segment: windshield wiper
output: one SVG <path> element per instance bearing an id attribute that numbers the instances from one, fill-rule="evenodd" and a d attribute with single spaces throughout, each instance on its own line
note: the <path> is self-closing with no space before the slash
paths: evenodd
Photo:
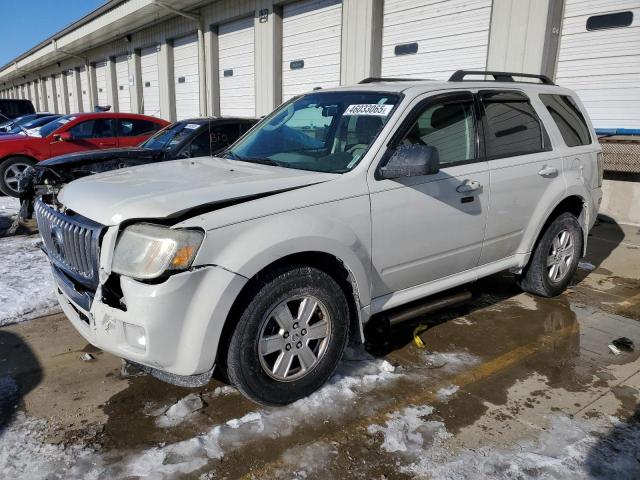
<path id="1" fill-rule="evenodd" d="M 278 166 L 282 167 L 287 165 L 284 165 L 280 162 L 267 158 L 238 158 L 238 160 L 247 162 L 252 163 L 262 164 L 265 165 Z"/>

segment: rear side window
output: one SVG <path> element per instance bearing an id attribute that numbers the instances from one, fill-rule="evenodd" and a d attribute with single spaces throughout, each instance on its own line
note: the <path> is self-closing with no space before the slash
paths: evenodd
<path id="1" fill-rule="evenodd" d="M 549 150 L 549 142 L 543 129 L 540 119 L 531 105 L 529 99 L 524 94 L 517 92 L 494 92 L 480 91 L 480 98 L 484 109 L 486 125 L 485 132 L 487 157 L 491 159 L 531 154 Z"/>
<path id="2" fill-rule="evenodd" d="M 130 119 L 118 119 L 120 136 L 126 137 L 133 136 L 131 137 L 148 135 L 154 132 L 158 129 L 159 125 L 150 121 Z"/>
<path id="3" fill-rule="evenodd" d="M 572 147 L 591 144 L 591 138 L 587 124 L 582 114 L 572 98 L 568 96 L 547 94 L 541 94 L 540 98 L 554 120 L 567 146 Z"/>

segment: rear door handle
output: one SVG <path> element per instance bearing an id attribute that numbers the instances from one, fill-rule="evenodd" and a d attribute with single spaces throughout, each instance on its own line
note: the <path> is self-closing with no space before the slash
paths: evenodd
<path id="1" fill-rule="evenodd" d="M 480 190 L 482 188 L 482 184 L 479 183 L 481 182 L 476 181 L 472 181 L 466 180 L 466 181 L 457 187 L 456 190 L 458 193 L 462 193 L 464 194 Z"/>
<path id="2" fill-rule="evenodd" d="M 557 175 L 558 173 L 558 168 L 545 166 L 537 173 L 541 176 L 544 177 L 552 177 Z"/>

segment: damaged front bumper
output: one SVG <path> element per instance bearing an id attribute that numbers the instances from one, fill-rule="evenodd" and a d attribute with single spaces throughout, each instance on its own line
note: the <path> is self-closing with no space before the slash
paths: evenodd
<path id="1" fill-rule="evenodd" d="M 161 283 L 155 284 L 144 283 L 125 277 L 119 278 L 122 295 L 122 303 L 127 307 L 117 308 L 102 302 L 101 285 L 92 300 L 85 292 L 79 292 L 54 270 L 57 297 L 64 312 L 77 330 L 88 342 L 103 350 L 143 366 L 158 378 L 173 383 L 180 383 L 180 377 L 201 376 L 193 380 L 200 381 L 212 372 L 222 329 L 233 302 L 246 282 L 244 277 L 215 266 L 207 266 L 171 276 Z"/>

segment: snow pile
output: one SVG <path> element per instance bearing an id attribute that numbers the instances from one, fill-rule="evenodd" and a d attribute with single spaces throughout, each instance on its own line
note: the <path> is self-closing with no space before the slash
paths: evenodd
<path id="1" fill-rule="evenodd" d="M 589 271 L 595 270 L 596 268 L 596 266 L 590 263 L 585 261 L 582 261 L 578 263 L 578 268 L 581 269 Z"/>
<path id="2" fill-rule="evenodd" d="M 66 447 L 42 442 L 40 438 L 40 433 L 46 429 L 46 421 L 26 417 L 22 412 L 18 412 L 11 426 L 4 430 L 0 430 L 0 478 L 27 479 L 31 480 L 48 479 L 77 479 L 90 480 L 97 479 L 102 467 L 101 459 L 89 449 L 74 445 Z"/>
<path id="3" fill-rule="evenodd" d="M 132 476 L 156 476 L 160 478 L 194 471 L 202 467 L 211 459 L 220 459 L 226 454 L 262 438 L 273 438 L 293 435 L 298 427 L 320 423 L 352 413 L 359 397 L 402 376 L 391 364 L 384 360 L 376 360 L 361 352 L 349 351 L 338 369 L 338 373 L 322 388 L 311 395 L 288 406 L 276 408 L 267 408 L 251 412 L 240 418 L 232 419 L 223 424 L 217 425 L 206 433 L 184 441 L 147 450 L 140 455 L 129 459 L 125 467 L 126 474 Z"/>
<path id="4" fill-rule="evenodd" d="M 59 307 L 54 294 L 53 282 L 48 261 L 40 249 L 41 242 L 39 238 L 29 237 L 8 237 L 0 239 L 0 326 L 31 319 L 59 311 Z"/>
<path id="5" fill-rule="evenodd" d="M 20 203 L 18 198 L 2 196 L 0 196 L 0 220 L 3 222 L 10 222 L 13 217 L 18 214 L 20 207 Z"/>
<path id="6" fill-rule="evenodd" d="M 200 396 L 194 393 L 186 396 L 171 406 L 161 415 L 157 418 L 156 423 L 157 426 L 164 428 L 176 426 L 180 424 L 194 413 L 202 409 L 204 405 Z"/>
<path id="7" fill-rule="evenodd" d="M 439 389 L 436 395 L 437 395 L 438 400 L 442 401 L 446 401 L 459 390 L 459 386 L 455 385 L 449 385 L 449 386 Z"/>
<path id="8" fill-rule="evenodd" d="M 536 439 L 523 442 L 510 449 L 504 449 L 488 446 L 474 450 L 462 449 L 453 452 L 446 445 L 446 439 L 451 436 L 441 422 L 427 420 L 433 410 L 430 406 L 407 407 L 392 414 L 384 425 L 370 425 L 368 431 L 372 434 L 383 434 L 380 449 L 399 456 L 402 462 L 400 470 L 411 476 L 434 479 L 505 479 L 535 478 L 556 479 L 611 478 L 634 479 L 640 478 L 640 425 L 632 423 L 622 423 L 614 418 L 598 422 L 577 420 L 558 413 L 550 416 L 548 428 Z"/>

